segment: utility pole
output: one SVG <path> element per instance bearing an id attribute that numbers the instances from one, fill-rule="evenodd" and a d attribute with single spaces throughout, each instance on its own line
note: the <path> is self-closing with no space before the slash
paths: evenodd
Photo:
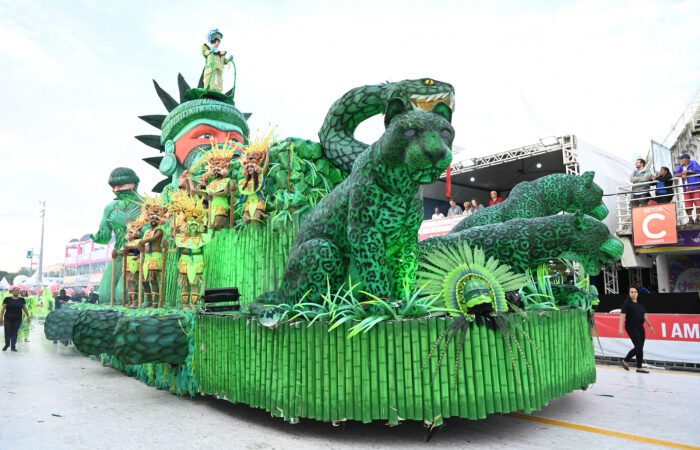
<path id="1" fill-rule="evenodd" d="M 41 231 L 40 252 L 38 264 L 38 272 L 37 281 L 39 289 L 42 287 L 43 265 L 44 238 L 44 233 L 46 202 L 44 201 L 40 201 L 41 208 L 40 212 L 41 218 Z"/>

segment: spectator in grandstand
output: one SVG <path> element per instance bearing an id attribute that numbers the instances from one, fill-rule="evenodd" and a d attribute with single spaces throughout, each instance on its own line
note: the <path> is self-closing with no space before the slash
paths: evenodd
<path id="1" fill-rule="evenodd" d="M 630 206 L 634 207 L 639 206 L 643 206 L 648 203 L 650 186 L 647 182 L 651 181 L 653 177 L 649 170 L 645 169 L 646 163 L 645 159 L 636 159 L 634 170 L 630 177 L 630 181 L 632 184 L 632 190 Z"/>
<path id="2" fill-rule="evenodd" d="M 638 301 L 639 293 L 636 287 L 629 288 L 629 294 L 622 306 L 619 322 L 619 336 L 623 336 L 623 325 L 634 346 L 622 361 L 623 369 L 628 370 L 632 357 L 636 358 L 637 373 L 650 373 L 642 368 L 643 356 L 643 348 L 645 340 L 645 333 L 644 324 L 646 323 L 649 327 L 650 332 L 654 333 L 653 327 L 649 321 L 648 316 L 643 306 Z"/>
<path id="3" fill-rule="evenodd" d="M 485 208 L 483 204 L 477 198 L 473 198 L 471 201 L 473 208 L 474 213 L 479 211 Z"/>
<path id="4" fill-rule="evenodd" d="M 450 207 L 448 210 L 447 218 L 448 217 L 458 216 L 462 214 L 462 209 L 452 198 L 450 201 Z"/>
<path id="5" fill-rule="evenodd" d="M 461 213 L 465 216 L 470 216 L 474 211 L 474 210 L 470 201 L 465 201 L 463 204 L 463 213 Z"/>
<path id="6" fill-rule="evenodd" d="M 680 179 L 684 192 L 685 208 L 690 224 L 696 223 L 700 223 L 700 165 L 695 161 L 690 159 L 689 154 L 685 153 L 680 156 L 680 165 L 673 174 Z M 694 220 L 692 214 L 695 207 L 696 218 Z"/>
<path id="7" fill-rule="evenodd" d="M 441 213 L 438 207 L 436 207 L 432 216 L 432 219 L 438 219 L 443 218 L 445 217 L 443 213 Z"/>
<path id="8" fill-rule="evenodd" d="M 668 167 L 665 166 L 660 168 L 659 174 L 655 175 L 653 179 L 656 181 L 656 188 L 654 200 L 658 203 L 668 203 L 671 201 L 673 194 L 673 177 Z"/>
<path id="9" fill-rule="evenodd" d="M 643 295 L 650 294 L 651 292 L 650 290 L 644 287 L 640 281 L 636 281 L 634 284 L 634 286 L 637 290 L 638 294 Z"/>
<path id="10" fill-rule="evenodd" d="M 503 198 L 499 196 L 497 191 L 491 191 L 490 194 L 489 206 L 493 206 L 496 204 L 501 203 L 505 200 Z"/>

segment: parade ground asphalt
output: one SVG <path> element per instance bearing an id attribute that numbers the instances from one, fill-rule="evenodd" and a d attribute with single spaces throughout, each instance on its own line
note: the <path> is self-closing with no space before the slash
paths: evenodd
<path id="1" fill-rule="evenodd" d="M 493 415 L 484 420 L 448 419 L 444 426 L 430 433 L 422 422 L 408 421 L 394 427 L 379 423 L 344 422 L 338 426 L 304 419 L 294 425 L 272 417 L 265 411 L 208 397 L 182 398 L 150 387 L 113 369 L 102 366 L 98 360 L 81 356 L 74 347 L 54 344 L 43 337 L 43 329 L 38 324 L 32 331 L 30 342 L 18 343 L 18 352 L 0 352 L 0 449 L 44 450 L 63 449 L 205 449 L 392 448 L 464 448 L 567 449 L 700 448 L 700 374 L 654 369 L 647 375 L 625 371 L 619 366 L 598 366 L 598 381 L 586 391 L 578 391 L 557 399 L 534 414 Z"/>

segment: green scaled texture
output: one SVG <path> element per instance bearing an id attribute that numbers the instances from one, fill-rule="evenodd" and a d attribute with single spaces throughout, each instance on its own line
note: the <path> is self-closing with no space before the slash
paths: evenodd
<path id="1" fill-rule="evenodd" d="M 121 312 L 114 310 L 82 310 L 77 316 L 73 330 L 73 340 L 76 348 L 84 354 L 89 355 L 98 355 L 102 353 L 111 354 L 114 352 L 114 331 L 118 321 L 121 316 Z"/>
<path id="2" fill-rule="evenodd" d="M 44 325 L 44 329 L 45 335 L 48 340 L 63 341 L 72 340 L 74 324 L 80 311 L 65 307 L 64 307 L 53 311 L 47 316 Z"/>
<path id="3" fill-rule="evenodd" d="M 184 363 L 189 351 L 188 344 L 188 337 L 184 330 L 187 325 L 185 317 L 181 315 L 171 315 L 169 316 L 125 316 L 119 321 L 114 332 L 114 338 L 116 350 L 115 354 L 123 363 L 130 364 L 160 363 L 179 364 Z"/>

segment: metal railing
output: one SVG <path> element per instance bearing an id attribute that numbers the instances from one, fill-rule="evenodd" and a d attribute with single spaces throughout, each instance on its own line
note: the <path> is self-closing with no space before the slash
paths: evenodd
<path id="1" fill-rule="evenodd" d="M 617 230 L 617 234 L 632 234 L 632 224 L 631 209 L 640 201 L 648 201 L 652 200 L 656 201 L 656 181 L 650 181 L 632 185 L 618 186 L 616 197 L 618 221 Z M 674 178 L 675 185 L 667 187 L 672 193 L 663 196 L 665 197 L 672 196 L 671 201 L 666 203 L 674 203 L 676 207 L 677 225 L 683 225 L 688 223 L 689 219 L 685 207 L 685 194 L 683 190 L 684 186 L 696 186 L 700 187 L 700 182 L 687 183 L 680 185 L 680 179 L 675 177 Z M 700 219 L 700 207 L 696 211 L 697 218 Z M 639 189 L 641 185 L 644 189 Z"/>

